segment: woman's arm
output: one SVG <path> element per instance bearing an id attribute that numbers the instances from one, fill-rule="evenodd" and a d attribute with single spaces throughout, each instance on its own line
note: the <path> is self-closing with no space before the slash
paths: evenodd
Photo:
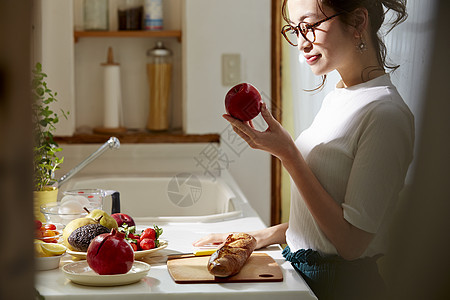
<path id="1" fill-rule="evenodd" d="M 256 249 L 262 248 L 274 244 L 282 244 L 286 243 L 285 234 L 288 227 L 288 223 L 285 223 L 277 225 L 257 231 L 249 232 L 250 235 L 254 236 L 257 242 Z M 198 240 L 193 243 L 193 247 L 198 247 L 210 244 L 219 246 L 225 241 L 229 233 L 214 233 L 205 236 Z"/>
<path id="2" fill-rule="evenodd" d="M 266 131 L 262 132 L 255 130 L 251 123 L 244 123 L 227 115 L 223 115 L 232 125 L 235 132 L 245 140 L 252 148 L 266 151 L 279 158 L 290 175 L 301 194 L 308 208 L 321 229 L 343 258 L 350 260 L 358 258 L 366 249 L 374 235 L 358 228 L 352 225 L 344 219 L 342 207 L 328 194 L 304 160 L 300 152 L 289 134 L 272 116 L 264 104 L 262 108 L 262 115 L 268 125 Z"/>
<path id="3" fill-rule="evenodd" d="M 257 249 L 265 247 L 274 244 L 286 244 L 286 231 L 288 228 L 288 223 L 283 223 L 265 229 L 248 233 L 254 236 L 257 241 Z"/>

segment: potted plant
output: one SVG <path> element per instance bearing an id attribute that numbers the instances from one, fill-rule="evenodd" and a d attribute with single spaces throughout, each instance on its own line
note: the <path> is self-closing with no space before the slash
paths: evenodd
<path id="1" fill-rule="evenodd" d="M 40 212 L 40 206 L 45 203 L 56 202 L 58 190 L 54 185 L 55 181 L 55 171 L 59 169 L 64 159 L 57 156 L 57 153 L 63 151 L 53 139 L 53 133 L 55 126 L 59 121 L 59 115 L 50 108 L 51 104 L 57 102 L 57 93 L 49 89 L 45 80 L 47 76 L 42 70 L 42 65 L 38 62 L 33 70 L 32 89 L 33 98 L 32 109 L 33 114 L 34 146 L 34 196 L 35 218 L 45 221 L 43 216 Z M 67 118 L 67 114 L 61 109 L 62 115 Z"/>

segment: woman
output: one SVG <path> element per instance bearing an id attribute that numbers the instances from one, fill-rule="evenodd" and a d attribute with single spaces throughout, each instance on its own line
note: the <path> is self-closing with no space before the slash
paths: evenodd
<path id="1" fill-rule="evenodd" d="M 263 247 L 274 243 L 287 244 L 282 254 L 300 273 L 319 299 L 383 299 L 385 290 L 383 282 L 378 272 L 376 261 L 385 251 L 389 221 L 405 178 L 408 167 L 412 159 L 414 139 L 414 122 L 412 114 L 391 82 L 385 70 L 397 68 L 387 64 L 385 47 L 377 34 L 384 20 L 383 7 L 391 10 L 398 16 L 392 27 L 406 19 L 405 0 L 283 0 L 283 16 L 288 25 L 284 26 L 282 32 L 290 44 L 298 47 L 315 75 L 325 76 L 330 71 L 337 70 L 341 78 L 334 91 L 326 96 L 320 110 L 311 126 L 300 135 L 295 142 L 287 132 L 272 116 L 264 104 L 261 113 L 269 128 L 265 132 L 256 131 L 251 122 L 242 122 L 227 115 L 223 117 L 231 123 L 234 129 L 252 148 L 266 151 L 279 158 L 291 177 L 291 206 L 289 222 L 251 233 L 257 240 L 257 247 Z M 222 242 L 227 234 L 213 234 L 196 241 L 194 246 Z"/>

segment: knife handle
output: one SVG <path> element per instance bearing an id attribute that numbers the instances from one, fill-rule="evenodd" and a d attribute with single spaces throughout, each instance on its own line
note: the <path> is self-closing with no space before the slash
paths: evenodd
<path id="1" fill-rule="evenodd" d="M 198 250 L 194 250 L 193 253 L 195 256 L 202 256 L 211 255 L 218 250 L 213 248 L 211 249 L 206 249 Z"/>
<path id="2" fill-rule="evenodd" d="M 218 249 L 206 249 L 198 250 L 194 250 L 193 253 L 189 253 L 175 254 L 168 255 L 168 260 L 173 259 L 187 258 L 199 256 L 206 256 L 210 255 L 216 251 Z"/>

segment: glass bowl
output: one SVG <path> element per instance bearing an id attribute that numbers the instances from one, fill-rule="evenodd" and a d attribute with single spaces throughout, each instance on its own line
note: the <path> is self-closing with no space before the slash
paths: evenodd
<path id="1" fill-rule="evenodd" d="M 53 230 L 49 229 L 45 229 L 44 226 L 51 223 L 43 223 L 41 229 L 36 229 L 35 234 L 35 239 L 40 240 L 47 243 L 57 243 L 61 242 L 62 233 L 64 228 L 64 225 L 60 224 L 56 224 L 52 223 L 57 228 Z"/>
<path id="2" fill-rule="evenodd" d="M 58 202 L 54 202 L 52 203 L 48 203 L 41 206 L 40 211 L 44 216 L 47 223 L 67 225 L 71 221 L 75 219 L 84 217 L 89 213 L 80 207 L 72 208 L 68 208 L 64 203 Z M 87 205 L 83 207 L 85 207 L 90 211 L 98 207 L 89 206 L 91 205 Z"/>
<path id="3" fill-rule="evenodd" d="M 77 202 L 83 206 L 87 205 L 92 207 L 101 209 L 102 207 L 103 201 L 106 194 L 104 190 L 98 189 L 77 189 L 73 190 L 63 191 L 64 196 L 61 200 L 61 203 L 68 202 L 73 202 L 71 201 Z"/>

